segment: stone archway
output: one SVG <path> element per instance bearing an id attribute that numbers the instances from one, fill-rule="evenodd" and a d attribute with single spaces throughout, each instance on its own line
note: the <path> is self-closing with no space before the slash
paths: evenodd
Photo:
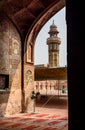
<path id="1" fill-rule="evenodd" d="M 65 6 L 65 1 L 59 1 L 59 3 L 55 4 L 52 6 L 43 14 L 38 18 L 36 20 L 28 31 L 27 35 L 26 36 L 24 48 L 24 55 L 23 53 L 24 57 L 24 89 L 25 93 L 27 91 L 26 88 L 27 88 L 26 85 L 26 75 L 25 77 L 27 69 L 29 68 L 33 75 L 32 75 L 33 77 L 32 78 L 34 81 L 34 49 L 36 38 L 39 32 L 46 22 L 56 13 L 62 8 Z M 32 82 L 29 87 L 29 99 L 30 97 L 31 92 L 34 90 L 33 84 L 34 86 L 34 82 Z M 30 102 L 31 106 L 30 104 L 31 107 L 33 104 L 33 103 L 31 104 L 31 101 L 32 101 L 30 98 Z M 30 109 L 31 111 L 32 109 L 32 108 Z M 29 107 L 27 108 L 29 109 Z M 29 111 L 28 109 L 27 111 Z M 25 95 L 26 97 L 26 94 Z"/>
<path id="2" fill-rule="evenodd" d="M 45 2 L 41 0 L 37 1 L 31 0 L 33 1 L 26 0 L 25 2 L 20 0 L 19 1 L 15 0 L 16 1 L 10 0 L 6 0 L 8 1 L 0 1 L 0 21 L 0 23 L 4 16 L 8 17 L 15 27 L 16 29 L 13 30 L 12 37 L 16 40 L 15 34 L 19 35 L 20 39 L 21 46 L 21 63 L 20 61 L 21 66 L 19 66 L 21 71 L 17 71 L 16 76 L 17 77 L 19 77 L 20 84 L 19 85 L 21 93 L 21 101 L 19 105 L 21 105 L 19 110 L 20 110 L 23 112 L 28 111 L 32 111 L 33 103 L 33 102 L 31 99 L 31 95 L 33 90 L 34 78 L 34 56 L 33 58 L 34 52 L 34 47 L 36 38 L 40 30 L 47 21 L 56 13 L 65 6 L 65 0 L 56 0 L 54 1 L 52 0 Z M 28 85 L 26 84 L 27 82 L 26 75 L 28 70 L 30 70 L 32 73 L 32 82 L 28 83 Z M 18 52 L 16 49 L 16 46 L 17 45 L 14 45 L 15 48 L 13 56 L 18 54 Z M 15 113 L 19 111 L 18 110 L 14 108 L 13 108 Z M 14 87 L 15 82 L 13 80 L 13 89 Z M 15 59 L 13 62 L 15 68 Z M 15 30 L 17 30 L 18 34 L 17 34 Z M 10 36 L 8 34 L 8 36 L 10 40 Z M 17 70 L 17 66 L 16 65 L 16 70 Z M 18 83 L 18 80 L 15 81 Z M 11 57 L 9 53 L 10 59 Z M 20 49 L 20 48 L 17 48 L 18 49 Z M 21 74 L 20 76 L 18 75 Z M 8 103 L 7 101 L 6 103 Z M 11 28 L 10 29 L 11 31 Z M 9 29 L 8 30 L 9 32 Z M 2 40 L 2 37 L 1 38 Z M 15 44 L 15 41 L 14 43 Z M 18 56 L 17 57 L 18 59 Z M 3 75 L 3 72 L 2 73 Z M 10 95 L 10 92 L 9 93 Z"/>

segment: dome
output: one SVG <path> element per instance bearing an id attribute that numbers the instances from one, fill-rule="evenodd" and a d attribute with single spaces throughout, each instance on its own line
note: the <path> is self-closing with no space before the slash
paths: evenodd
<path id="1" fill-rule="evenodd" d="M 50 27 L 50 31 L 48 32 L 49 34 L 53 33 L 57 33 L 56 34 L 60 32 L 57 31 L 57 27 L 54 23 L 54 19 L 53 22 L 51 26 Z"/>

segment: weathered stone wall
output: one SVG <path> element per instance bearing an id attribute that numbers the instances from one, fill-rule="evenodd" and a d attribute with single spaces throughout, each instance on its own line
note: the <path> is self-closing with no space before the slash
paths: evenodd
<path id="1" fill-rule="evenodd" d="M 8 19 L 9 18 L 3 17 L 2 16 L 2 21 L 0 18 L 0 74 L 9 75 L 9 90 L 4 90 L 0 89 L 0 115 L 2 115 L 2 116 L 6 114 L 13 114 L 21 111 L 21 42 L 19 34 L 14 26 Z"/>
<path id="2" fill-rule="evenodd" d="M 33 107 L 34 101 L 32 98 L 31 100 L 32 92 L 34 89 L 34 68 L 33 64 L 31 64 L 27 63 L 26 65 L 25 63 L 24 70 L 24 86 L 25 100 L 25 111 L 28 112 L 33 112 Z"/>

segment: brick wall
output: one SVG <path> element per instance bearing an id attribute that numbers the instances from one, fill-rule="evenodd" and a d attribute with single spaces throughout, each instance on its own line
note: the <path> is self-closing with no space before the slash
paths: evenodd
<path id="1" fill-rule="evenodd" d="M 13 114 L 21 111 L 21 42 L 20 37 L 16 29 L 13 25 L 6 17 L 2 17 L 2 20 L 0 20 L 0 74 L 9 75 L 9 87 L 8 85 L 9 90 L 5 90 L 4 88 L 4 90 L 0 89 L 0 115 L 9 114 Z"/>

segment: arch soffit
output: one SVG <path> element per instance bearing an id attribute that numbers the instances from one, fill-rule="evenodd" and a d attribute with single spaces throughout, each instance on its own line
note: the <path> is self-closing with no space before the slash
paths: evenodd
<path id="1" fill-rule="evenodd" d="M 27 47 L 30 43 L 33 47 L 34 46 L 36 38 L 38 34 L 41 29 L 49 19 L 57 13 L 63 8 L 64 8 L 66 3 L 65 4 L 65 0 L 61 0 L 52 6 L 50 6 L 48 10 L 47 10 L 36 19 L 36 22 L 35 20 L 31 27 L 28 31 L 28 32 L 26 36 L 25 43 L 25 53 L 27 49 Z"/>

